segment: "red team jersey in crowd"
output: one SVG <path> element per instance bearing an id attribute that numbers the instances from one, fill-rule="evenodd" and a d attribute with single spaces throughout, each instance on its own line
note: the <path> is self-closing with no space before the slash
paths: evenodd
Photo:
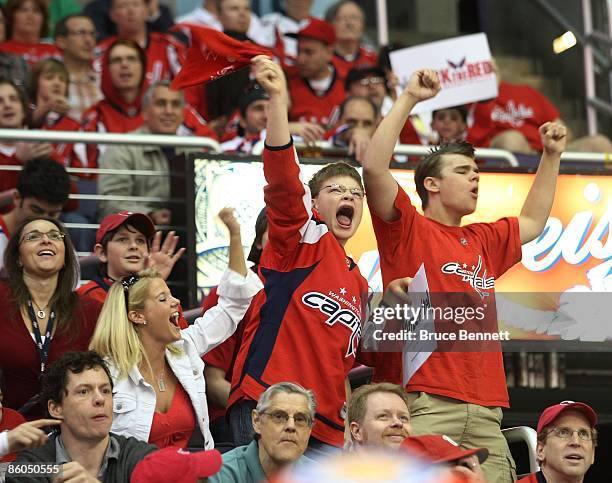
<path id="1" fill-rule="evenodd" d="M 163 80 L 170 80 L 175 77 L 180 69 L 184 55 L 184 46 L 179 42 L 169 35 L 157 32 L 149 32 L 147 36 L 147 42 L 144 48 L 146 53 L 147 63 L 145 82 L 148 85 Z M 116 35 L 102 41 L 97 48 L 97 59 L 96 63 L 99 71 L 101 70 L 100 63 L 103 56 L 110 45 L 118 39 Z"/>
<path id="2" fill-rule="evenodd" d="M 375 215 L 371 208 L 373 226 L 376 235 L 384 286 L 394 279 L 414 275 L 424 262 L 429 289 L 433 300 L 435 293 L 465 293 L 486 300 L 486 319 L 497 329 L 494 295 L 494 281 L 522 258 L 518 218 L 503 218 L 494 223 L 476 223 L 459 227 L 447 226 L 427 218 L 417 212 L 404 190 L 399 186 L 395 206 L 401 214 L 401 218 L 393 222 L 386 222 Z M 499 406 L 508 407 L 508 397 L 501 351 L 475 352 L 434 352 L 406 384 L 406 391 L 421 391 L 486 406 Z M 402 383 L 402 364 L 401 353 L 377 353 L 379 360 L 376 365 L 375 380 Z"/>
<path id="3" fill-rule="evenodd" d="M 335 237 L 312 209 L 310 189 L 302 180 L 297 156 L 292 144 L 264 150 L 264 173 L 268 184 L 264 190 L 269 227 L 269 240 L 263 251 L 260 263 L 260 272 L 265 288 L 255 296 L 251 305 L 251 318 L 244 321 L 243 339 L 234 368 L 229 406 L 242 399 L 256 400 L 268 386 L 283 381 L 292 381 L 315 391 L 317 410 L 312 436 L 326 443 L 338 446 L 343 444 L 344 423 L 341 413 L 346 397 L 344 382 L 354 362 L 361 332 L 361 317 L 365 316 L 368 287 L 356 264 L 349 258 Z"/>
<path id="4" fill-rule="evenodd" d="M 297 75 L 291 76 L 289 80 L 289 92 L 291 100 L 291 108 L 289 111 L 289 121 L 310 122 L 319 124 L 325 127 L 329 126 L 333 113 L 343 101 L 345 97 L 345 93 L 343 81 L 338 77 L 338 73 L 334 70 L 332 83 L 327 91 L 318 94 L 310 85 L 307 80 Z"/>
<path id="5" fill-rule="evenodd" d="M 520 131 L 527 139 L 531 148 L 537 151 L 542 151 L 543 147 L 538 130 L 543 123 L 559 119 L 559 112 L 553 104 L 542 94 L 529 86 L 510 84 L 502 81 L 500 84 L 498 97 L 490 101 L 475 103 L 473 110 L 473 125 L 468 132 L 468 141 L 478 147 L 488 147 L 492 138 L 506 130 L 512 129 Z"/>
<path id="6" fill-rule="evenodd" d="M 352 60 L 345 57 L 336 52 L 334 54 L 332 61 L 338 72 L 338 74 L 341 79 L 345 79 L 349 71 L 354 68 L 360 68 L 377 66 L 378 58 L 377 52 L 368 47 L 360 46 L 356 56 Z"/>
<path id="7" fill-rule="evenodd" d="M 54 44 L 46 43 L 39 43 L 33 44 L 14 41 L 10 41 L 0 42 L 0 52 L 4 52 L 14 54 L 24 59 L 28 64 L 31 67 L 39 61 L 49 58 L 54 58 L 58 60 L 62 60 L 62 56 L 60 51 Z"/>

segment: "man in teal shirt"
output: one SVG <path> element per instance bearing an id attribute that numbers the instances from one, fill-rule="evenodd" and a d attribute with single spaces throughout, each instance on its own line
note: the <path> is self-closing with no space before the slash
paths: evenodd
<path id="1" fill-rule="evenodd" d="M 254 441 L 245 446 L 241 446 L 223 455 L 223 464 L 219 473 L 209 478 L 210 483 L 256 483 L 270 478 L 273 474 L 297 461 L 307 448 L 315 413 L 315 402 L 313 392 L 293 383 L 283 382 L 271 386 L 261 395 L 256 408 L 252 413 L 252 422 L 255 433 Z"/>

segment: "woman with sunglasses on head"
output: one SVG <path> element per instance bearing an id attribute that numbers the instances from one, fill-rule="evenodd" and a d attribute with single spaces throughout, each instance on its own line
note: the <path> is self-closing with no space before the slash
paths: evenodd
<path id="1" fill-rule="evenodd" d="M 114 382 L 114 419 L 112 429 L 113 433 L 136 437 L 162 447 L 171 446 L 186 447 L 199 428 L 204 440 L 198 444 L 210 450 L 215 445 L 210 432 L 202 356 L 229 337 L 234 331 L 248 308 L 253 297 L 262 287 L 260 279 L 246 267 L 240 234 L 240 228 L 231 209 L 225 209 L 218 215 L 230 231 L 229 265 L 218 286 L 219 302 L 183 331 L 178 327 L 179 301 L 173 297 L 164 280 L 154 270 L 145 270 L 139 274 L 123 278 L 111 287 L 98 322 L 90 347 L 108 359 Z"/>
<path id="2" fill-rule="evenodd" d="M 5 267 L 7 280 L 0 282 L 0 326 L 2 333 L 0 340 L 0 367 L 4 374 L 4 405 L 20 411 L 29 419 L 36 419 L 46 412 L 46 404 L 40 405 L 37 398 L 40 388 L 39 380 L 46 367 L 69 350 L 86 350 L 95 327 L 101 305 L 98 301 L 80 298 L 73 290 L 78 278 L 78 266 L 74 249 L 69 235 L 60 221 L 47 217 L 39 216 L 26 219 L 11 236 L 5 252 Z"/>

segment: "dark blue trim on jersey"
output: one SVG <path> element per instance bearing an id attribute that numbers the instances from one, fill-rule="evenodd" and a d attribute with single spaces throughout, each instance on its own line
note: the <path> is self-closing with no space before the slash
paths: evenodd
<path id="1" fill-rule="evenodd" d="M 314 418 L 329 426 L 334 429 L 344 432 L 344 427 L 330 420 L 319 413 L 316 413 Z"/>
<path id="2" fill-rule="evenodd" d="M 264 144 L 265 148 L 266 149 L 272 151 L 280 151 L 285 150 L 289 148 L 293 145 L 293 139 L 290 134 L 290 142 L 284 145 L 280 146 L 271 146 L 266 143 Z"/>
<path id="3" fill-rule="evenodd" d="M 266 301 L 260 309 L 258 327 L 249 348 L 241 377 L 241 382 L 246 374 L 259 381 L 266 369 L 275 347 L 276 341 L 288 307 L 291 302 L 295 292 L 317 266 L 318 262 L 312 266 L 294 269 L 289 272 L 282 272 L 262 267 L 261 272 L 265 280 L 264 289 L 266 296 Z"/>

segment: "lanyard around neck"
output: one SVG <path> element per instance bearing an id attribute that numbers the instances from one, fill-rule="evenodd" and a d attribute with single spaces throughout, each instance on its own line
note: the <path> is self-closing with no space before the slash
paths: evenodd
<path id="1" fill-rule="evenodd" d="M 41 375 L 45 370 L 50 348 L 55 317 L 55 312 L 51 310 L 45 334 L 45 341 L 43 343 L 39 325 L 38 324 L 36 316 L 31 299 L 28 303 L 28 312 L 31 322 L 36 346 L 40 360 L 40 369 Z"/>

